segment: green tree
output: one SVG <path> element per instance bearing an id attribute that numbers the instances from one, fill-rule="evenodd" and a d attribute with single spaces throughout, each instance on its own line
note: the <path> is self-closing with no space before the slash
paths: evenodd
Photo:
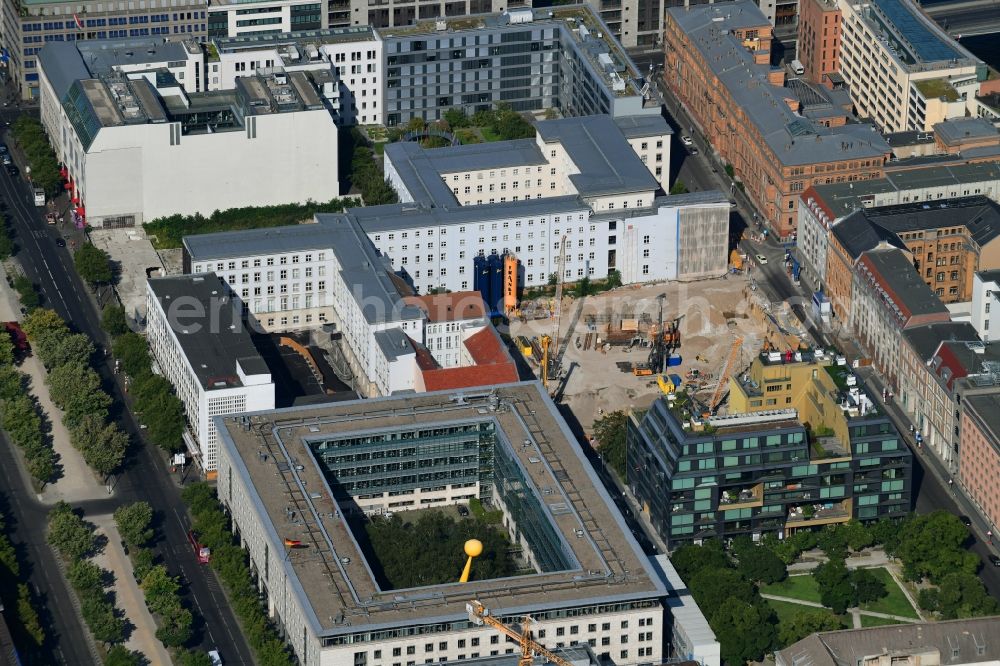
<path id="1" fill-rule="evenodd" d="M 791 617 L 784 620 L 779 624 L 778 644 L 786 647 L 814 633 L 842 629 L 842 624 L 839 619 L 825 610 L 815 609 L 805 609 L 794 613 Z"/>
<path id="2" fill-rule="evenodd" d="M 87 335 L 79 334 L 50 334 L 41 337 L 35 349 L 39 356 L 43 361 L 48 370 L 68 363 L 74 363 L 82 365 L 88 365 L 95 348 Z"/>
<path id="3" fill-rule="evenodd" d="M 113 605 L 106 598 L 90 596 L 81 598 L 81 614 L 90 629 L 94 639 L 106 645 L 123 642 L 125 629 L 124 622 L 116 613 Z"/>
<path id="4" fill-rule="evenodd" d="M 711 616 L 726 600 L 731 598 L 750 603 L 756 598 L 757 594 L 755 586 L 734 569 L 722 569 L 702 568 L 688 583 L 695 600 L 706 615 Z"/>
<path id="5" fill-rule="evenodd" d="M 688 193 L 689 190 L 683 182 L 678 179 L 670 189 L 669 194 L 672 195 L 678 195 Z"/>
<path id="6" fill-rule="evenodd" d="M 845 540 L 849 548 L 853 551 L 858 552 L 873 545 L 875 538 L 871 529 L 867 526 L 859 521 L 853 519 L 841 526 Z"/>
<path id="7" fill-rule="evenodd" d="M 19 622 L 36 646 L 40 646 L 44 644 L 46 637 L 45 631 L 35 607 L 29 587 L 23 583 L 19 583 L 17 587 L 18 591 L 17 612 Z"/>
<path id="8" fill-rule="evenodd" d="M 211 660 L 206 653 L 194 650 L 185 650 L 177 655 L 175 662 L 178 666 L 212 666 Z"/>
<path id="9" fill-rule="evenodd" d="M 112 646 L 108 652 L 104 662 L 104 666 L 145 666 L 148 662 L 144 655 L 140 652 L 136 651 L 130 651 L 121 644 Z M 210 661 L 206 666 L 211 666 Z"/>
<path id="10" fill-rule="evenodd" d="M 582 298 L 593 293 L 594 289 L 591 280 L 587 275 L 578 280 L 575 286 L 575 294 L 578 298 Z"/>
<path id="11" fill-rule="evenodd" d="M 64 502 L 59 502 L 50 511 L 48 520 L 49 530 L 48 541 L 68 561 L 73 561 L 81 559 L 91 554 L 94 549 L 95 541 L 92 529 Z"/>
<path id="12" fill-rule="evenodd" d="M 859 603 L 867 603 L 875 601 L 884 597 L 888 594 L 884 582 L 868 569 L 856 569 L 851 574 L 851 581 L 855 588 L 856 592 L 856 596 Z"/>
<path id="13" fill-rule="evenodd" d="M 100 595 L 104 589 L 106 572 L 91 560 L 87 559 L 80 559 L 71 563 L 67 573 L 67 577 L 72 586 L 83 595 Z"/>
<path id="14" fill-rule="evenodd" d="M 152 569 L 155 561 L 155 554 L 151 549 L 143 547 L 138 548 L 130 548 L 130 554 L 133 566 L 133 574 L 137 582 L 141 582 Z"/>
<path id="15" fill-rule="evenodd" d="M 151 365 L 151 358 L 147 342 L 142 335 L 132 332 L 127 332 L 115 339 L 112 346 L 112 350 L 115 356 L 121 363 L 123 369 L 131 378 L 137 378 L 143 374 L 149 373 Z"/>
<path id="16" fill-rule="evenodd" d="M 111 282 L 113 275 L 110 259 L 107 253 L 90 243 L 83 243 L 74 254 L 74 261 L 77 271 L 82 279 L 91 284 L 107 283 Z"/>
<path id="17" fill-rule="evenodd" d="M 27 460 L 27 467 L 30 475 L 44 486 L 46 484 L 51 481 L 56 471 L 56 455 L 52 449 L 48 448 L 41 448 L 31 455 Z"/>
<path id="18" fill-rule="evenodd" d="M 26 335 L 33 344 L 41 338 L 53 332 L 57 332 L 61 334 L 68 334 L 69 332 L 65 322 L 54 310 L 48 309 L 36 309 L 29 313 L 24 319 L 22 323 L 22 328 Z"/>
<path id="19" fill-rule="evenodd" d="M 787 575 L 786 566 L 777 555 L 768 548 L 757 546 L 748 549 L 739 555 L 738 570 L 749 580 L 764 584 L 771 584 L 784 579 Z"/>
<path id="20" fill-rule="evenodd" d="M 120 534 L 126 543 L 131 547 L 142 547 L 149 543 L 154 534 L 151 528 L 153 513 L 152 507 L 146 501 L 139 501 L 127 505 L 123 505 L 117 508 L 114 513 L 114 518 Z"/>
<path id="21" fill-rule="evenodd" d="M 831 559 L 842 559 L 846 558 L 848 548 L 846 534 L 838 525 L 829 525 L 817 533 L 817 546 Z"/>
<path id="22" fill-rule="evenodd" d="M 5 219 L 3 224 L 0 228 L 0 261 L 3 261 L 13 256 L 15 249 L 15 245 L 11 235 L 10 229 Z"/>
<path id="23" fill-rule="evenodd" d="M 140 585 L 144 592 L 147 606 L 151 612 L 162 615 L 179 606 L 179 601 L 178 597 L 179 585 L 174 577 L 170 576 L 163 564 L 153 566 L 143 579 Z"/>
<path id="24" fill-rule="evenodd" d="M 183 404 L 175 395 L 168 393 L 163 393 L 147 404 L 137 405 L 142 414 L 143 423 L 147 426 L 147 437 L 156 445 L 169 452 L 176 452 L 183 449 L 182 435 L 186 426 Z"/>
<path id="25" fill-rule="evenodd" d="M 593 428 L 599 454 L 603 457 L 604 461 L 612 467 L 622 479 L 627 479 L 626 458 L 626 435 L 628 420 L 626 412 L 622 410 L 607 413 L 602 417 L 594 421 Z"/>
<path id="26" fill-rule="evenodd" d="M 904 575 L 913 581 L 927 576 L 933 583 L 940 583 L 945 576 L 954 572 L 963 572 L 974 574 L 981 563 L 976 555 L 964 549 L 963 545 L 969 537 L 968 531 L 956 515 L 943 511 L 936 511 L 930 514 L 918 515 L 903 523 L 899 530 L 898 543 L 893 552 L 904 564 Z"/>
<path id="27" fill-rule="evenodd" d="M 842 614 L 849 608 L 857 605 L 857 592 L 853 584 L 850 573 L 847 569 L 844 560 L 833 559 L 817 567 L 813 574 L 820 587 L 822 604 L 832 609 L 835 614 Z"/>
<path id="28" fill-rule="evenodd" d="M 444 114 L 444 118 L 452 129 L 467 127 L 470 125 L 469 119 L 461 109 L 455 108 L 450 108 Z"/>
<path id="29" fill-rule="evenodd" d="M 114 338 L 129 332 L 128 321 L 123 307 L 109 303 L 104 309 L 102 313 L 102 327 L 108 335 Z"/>
<path id="30" fill-rule="evenodd" d="M 174 608 L 171 613 L 162 619 L 162 623 L 156 632 L 157 638 L 168 648 L 181 646 L 190 639 L 193 619 L 191 612 L 184 608 Z"/>
<path id="31" fill-rule="evenodd" d="M 616 269 L 609 270 L 609 272 L 605 281 L 605 286 L 609 289 L 614 289 L 622 286 L 622 280 L 621 273 Z"/>
<path id="32" fill-rule="evenodd" d="M 700 546 L 692 544 L 685 544 L 679 547 L 671 556 L 670 560 L 683 579 L 687 581 L 704 568 L 721 569 L 729 568 L 729 559 L 723 550 L 721 544 L 715 540 L 710 540 L 705 542 Z"/>
<path id="33" fill-rule="evenodd" d="M 933 612 L 939 611 L 940 605 L 940 592 L 937 588 L 929 587 L 920 590 L 917 597 L 918 605 L 922 610 Z"/>
<path id="34" fill-rule="evenodd" d="M 100 415 L 88 414 L 83 416 L 77 424 L 70 429 L 71 440 L 74 446 L 82 452 L 85 462 L 105 479 L 120 467 L 124 460 L 128 444 L 128 437 L 115 423 L 106 423 Z"/>
<path id="35" fill-rule="evenodd" d="M 51 398 L 65 413 L 64 421 L 69 428 L 74 428 L 86 415 L 97 415 L 105 419 L 112 401 L 110 397 L 102 390 L 100 378 L 94 370 L 80 364 L 66 364 L 55 368 L 50 372 L 46 380 L 49 386 Z"/>
<path id="36" fill-rule="evenodd" d="M 998 613 L 998 604 L 987 592 L 980 578 L 974 574 L 966 571 L 958 571 L 945 575 L 941 581 L 938 597 L 938 611 L 943 619 L 967 618 L 986 615 L 992 615 Z"/>
<path id="37" fill-rule="evenodd" d="M 722 659 L 730 666 L 741 666 L 751 660 L 758 661 L 774 646 L 776 635 L 775 627 L 770 621 L 770 612 L 766 609 L 736 597 L 732 597 L 724 600 L 711 616 L 710 624 L 720 642 Z"/>

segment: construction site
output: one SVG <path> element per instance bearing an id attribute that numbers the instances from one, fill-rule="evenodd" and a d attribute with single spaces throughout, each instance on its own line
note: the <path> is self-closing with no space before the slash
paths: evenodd
<path id="1" fill-rule="evenodd" d="M 684 391 L 710 413 L 724 413 L 728 374 L 742 370 L 763 348 L 783 352 L 800 348 L 804 333 L 786 303 L 772 303 L 740 273 L 728 277 L 691 283 L 670 283 L 624 287 L 580 299 L 564 297 L 560 304 L 549 298 L 521 306 L 526 316 L 510 320 L 510 333 L 518 353 L 522 354 L 553 395 L 570 407 L 585 429 L 605 412 L 628 408 L 643 409 L 664 394 Z"/>

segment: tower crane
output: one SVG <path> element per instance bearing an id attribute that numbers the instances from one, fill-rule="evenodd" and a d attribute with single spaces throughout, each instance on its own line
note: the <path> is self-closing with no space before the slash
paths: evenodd
<path id="1" fill-rule="evenodd" d="M 557 353 L 559 348 L 559 343 L 561 332 L 561 325 L 562 303 L 565 269 L 567 236 L 565 233 L 561 238 L 560 243 L 560 252 L 557 264 L 558 277 L 555 295 L 556 309 L 556 323 L 555 334 L 549 343 L 554 342 Z M 543 383 L 547 388 L 549 354 L 545 354 L 543 362 L 545 366 L 543 373 L 544 378 Z M 544 348 L 548 350 L 548 344 L 543 343 Z"/>
<path id="2" fill-rule="evenodd" d="M 518 666 L 533 666 L 535 654 L 544 657 L 557 666 L 572 666 L 572 664 L 547 649 L 532 638 L 530 627 L 531 618 L 527 614 L 523 618 L 520 632 L 506 625 L 492 616 L 482 603 L 475 599 L 466 604 L 470 622 L 479 626 L 486 625 L 518 642 L 521 649 L 521 655 L 518 662 Z"/>
<path id="3" fill-rule="evenodd" d="M 737 360 L 743 341 L 743 337 L 737 337 L 733 342 L 731 349 L 719 378 L 718 383 L 708 404 L 708 415 L 714 414 L 724 394 L 728 379 Z"/>

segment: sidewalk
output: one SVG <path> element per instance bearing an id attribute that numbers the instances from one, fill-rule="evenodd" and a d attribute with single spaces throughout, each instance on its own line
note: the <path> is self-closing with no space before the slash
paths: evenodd
<path id="1" fill-rule="evenodd" d="M 40 360 L 34 354 L 23 361 L 19 369 L 30 377 L 30 392 L 37 400 L 50 424 L 50 435 L 62 472 L 59 479 L 47 485 L 45 490 L 36 498 L 46 504 L 54 504 L 61 500 L 73 503 L 85 500 L 106 498 L 108 494 L 105 488 L 86 464 L 82 456 L 71 444 L 69 433 L 62 422 L 63 413 L 52 402 L 45 380 L 47 374 Z M 6 269 L 0 264 L 0 321 L 21 320 L 17 296 L 6 282 Z"/>
<path id="2" fill-rule="evenodd" d="M 92 559 L 95 563 L 113 573 L 115 582 L 112 588 L 115 594 L 116 606 L 124 611 L 125 616 L 134 627 L 125 645 L 128 649 L 141 651 L 147 658 L 150 664 L 172 664 L 170 656 L 156 636 L 156 624 L 145 603 L 144 595 L 135 581 L 130 560 L 123 550 L 120 537 L 112 515 L 105 514 L 98 516 L 87 516 L 97 527 L 97 532 L 106 535 L 108 542 L 103 551 Z"/>
<path id="3" fill-rule="evenodd" d="M 908 623 L 917 623 L 923 621 L 914 618 L 852 608 L 847 611 L 853 615 L 866 615 Z M 761 598 L 788 603 L 792 603 L 813 608 L 830 610 L 820 603 L 803 600 L 794 598 L 762 593 Z M 860 622 L 856 622 L 855 626 L 860 626 Z"/>

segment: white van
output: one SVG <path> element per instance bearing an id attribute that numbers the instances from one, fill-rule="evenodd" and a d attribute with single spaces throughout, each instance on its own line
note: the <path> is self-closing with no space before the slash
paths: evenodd
<path id="1" fill-rule="evenodd" d="M 800 75 L 804 74 L 804 65 L 798 60 L 796 59 L 792 61 L 790 66 L 792 70 L 796 75 Z"/>

